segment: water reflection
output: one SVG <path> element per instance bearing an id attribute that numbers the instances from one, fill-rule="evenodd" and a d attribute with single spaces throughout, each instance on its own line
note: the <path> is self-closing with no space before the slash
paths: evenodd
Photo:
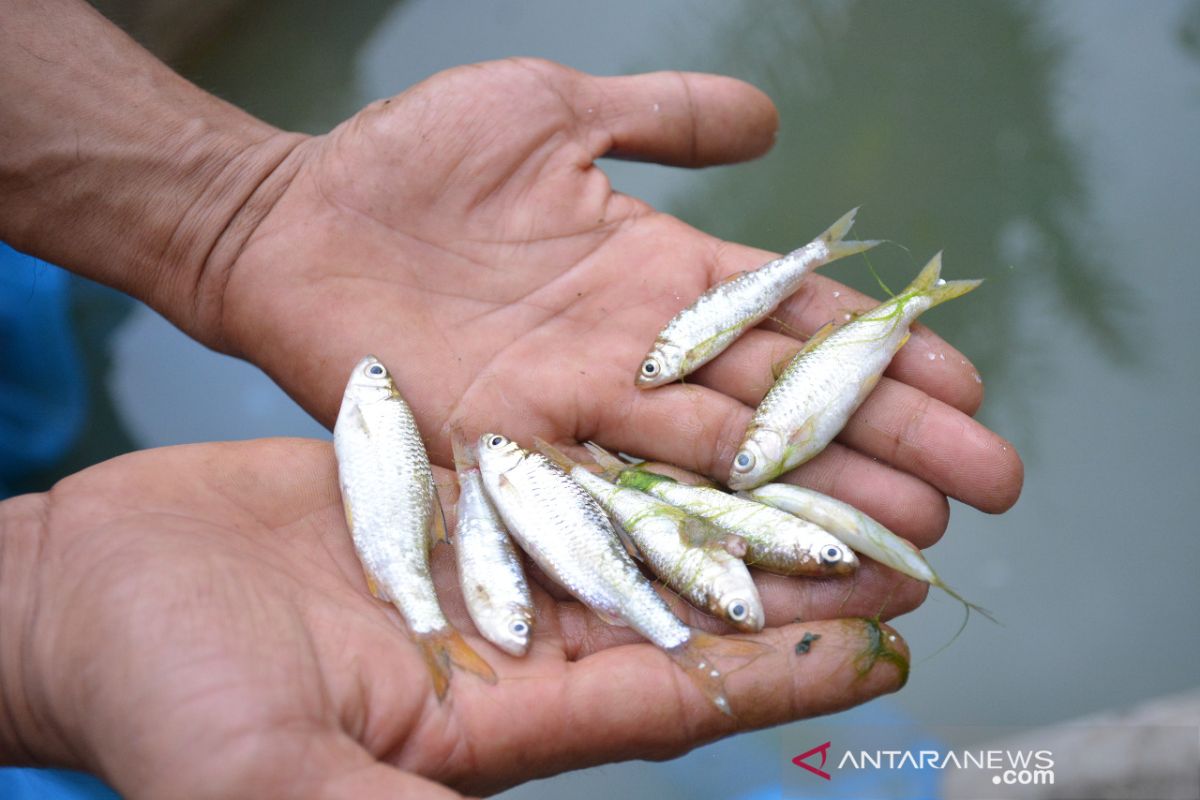
<path id="1" fill-rule="evenodd" d="M 782 145 L 768 160 L 714 176 L 670 208 L 697 226 L 728 238 L 785 251 L 813 231 L 798 229 L 800 221 L 831 220 L 847 208 L 862 204 L 858 235 L 897 238 L 910 252 L 893 249 L 871 258 L 893 290 L 902 287 L 929 255 L 944 247 L 948 277 L 986 277 L 986 294 L 971 302 L 950 304 L 930 314 L 932 324 L 973 357 L 988 379 L 990 396 L 1000 395 L 1011 411 L 1025 392 L 1011 387 L 1025 370 L 1052 367 L 1020 354 L 1040 351 L 1022 330 L 1022 318 L 1056 309 L 1072 318 L 1108 356 L 1128 363 L 1132 356 L 1128 331 L 1129 297 L 1104 256 L 1105 233 L 1089 226 L 1088 186 L 1076 143 L 1067 140 L 1055 115 L 1054 96 L 1064 44 L 1048 33 L 1037 6 L 1021 2 L 966 4 L 947 0 L 917 4 L 858 3 L 834 6 L 772 4 L 740 17 L 741 29 L 723 36 L 719 58 L 765 89 L 780 107 Z M 864 268 L 826 271 L 877 294 L 879 289 Z"/>
<path id="2" fill-rule="evenodd" d="M 332 14 L 328 3 L 317 0 L 269 0 L 241 4 L 228 20 L 223 31 L 206 46 L 198 48 L 175 68 L 204 88 L 274 125 L 301 132 L 322 133 L 357 111 L 368 100 L 358 92 L 354 60 L 349 55 L 357 52 L 396 0 L 350 0 Z"/>
<path id="3" fill-rule="evenodd" d="M 1178 34 L 1178 39 L 1183 49 L 1192 57 L 1200 61 L 1200 0 L 1196 0 L 1188 7 L 1181 19 Z"/>

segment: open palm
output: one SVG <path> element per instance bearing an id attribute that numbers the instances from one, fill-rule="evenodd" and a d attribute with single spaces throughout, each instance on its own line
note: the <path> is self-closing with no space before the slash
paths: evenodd
<path id="1" fill-rule="evenodd" d="M 496 686 L 456 672 L 444 703 L 436 700 L 423 662 L 394 610 L 369 596 L 342 519 L 332 447 L 307 440 L 261 440 L 142 451 L 107 462 L 63 481 L 51 494 L 9 500 L 43 522 L 38 582 L 47 596 L 31 598 L 45 639 L 25 658 L 51 703 L 52 730 L 69 734 L 69 752 L 130 797 L 387 796 L 456 797 L 453 790 L 487 792 L 537 776 L 616 759 L 671 756 L 722 734 L 845 708 L 903 684 L 905 651 L 897 638 L 886 645 L 890 659 L 873 650 L 869 622 L 829 618 L 876 611 L 886 593 L 901 612 L 920 602 L 923 588 L 868 570 L 855 583 L 762 577 L 770 628 L 757 636 L 771 651 L 728 678 L 735 720 L 720 714 L 666 656 L 625 629 L 609 627 L 577 603 L 537 589 L 538 620 L 530 654 L 512 659 L 474 635 L 457 591 L 447 548 L 438 548 L 434 569 L 448 614 L 498 671 Z M 811 652 L 798 656 L 793 647 L 807 631 L 821 634 Z M 804 625 L 786 624 L 799 613 Z"/>
<path id="2" fill-rule="evenodd" d="M 674 73 L 598 79 L 547 62 L 512 59 L 446 71 L 389 100 L 373 104 L 326 136 L 303 140 L 269 180 L 274 198 L 229 266 L 205 274 L 201 315 L 210 319 L 210 341 L 258 363 L 317 418 L 331 423 L 347 373 L 364 353 L 373 352 L 388 364 L 416 414 L 436 463 L 450 464 L 447 422 L 474 434 L 495 429 L 526 443 L 534 433 L 554 442 L 586 439 L 723 478 L 754 406 L 770 385 L 772 366 L 800 345 L 780 331 L 755 330 L 685 384 L 640 392 L 632 384 L 637 367 L 661 325 L 710 285 L 731 273 L 754 267 L 771 254 L 714 239 L 613 190 L 594 160 L 605 153 L 693 167 L 751 157 L 768 148 L 775 129 L 775 109 L 758 90 L 728 78 Z M 906 351 L 836 444 L 792 478 L 847 499 L 924 546 L 945 529 L 947 493 L 991 512 L 1009 507 L 1019 492 L 1022 468 L 1012 448 L 970 418 L 983 396 L 971 365 L 920 325 Z M 809 332 L 868 300 L 816 275 L 778 314 L 791 331 Z M 811 236 L 846 209 L 830 209 L 830 220 L 812 221 Z M 934 350 L 946 357 L 932 361 L 921 357 Z"/>

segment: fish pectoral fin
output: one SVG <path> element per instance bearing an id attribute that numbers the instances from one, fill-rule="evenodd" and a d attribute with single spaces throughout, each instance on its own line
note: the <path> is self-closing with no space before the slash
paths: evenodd
<path id="1" fill-rule="evenodd" d="M 431 496 L 431 509 L 429 527 L 431 546 L 439 542 L 449 542 L 446 519 L 437 488 L 431 476 L 430 483 L 432 491 Z"/>
<path id="2" fill-rule="evenodd" d="M 815 428 L 815 417 L 810 417 L 788 438 L 787 443 L 790 448 L 806 442 L 812 438 Z"/>
<path id="3" fill-rule="evenodd" d="M 725 277 L 711 287 L 714 288 L 728 284 L 739 279 L 743 276 L 747 274 L 747 271 L 743 270 Z"/>
<path id="4" fill-rule="evenodd" d="M 861 404 L 877 385 L 881 377 L 878 373 L 868 377 L 859 388 L 856 403 Z"/>
<path id="5" fill-rule="evenodd" d="M 628 627 L 628 624 L 620 618 L 607 612 L 596 609 L 593 609 L 594 612 L 601 620 L 610 625 L 618 627 Z"/>
<path id="6" fill-rule="evenodd" d="M 748 551 L 748 544 L 745 538 L 739 535 L 731 533 L 726 533 L 720 540 L 721 545 L 725 551 L 735 558 L 744 559 Z"/>
<path id="7" fill-rule="evenodd" d="M 896 346 L 893 352 L 894 355 L 897 352 L 908 342 L 911 337 L 911 331 L 908 331 Z"/>
<path id="8" fill-rule="evenodd" d="M 613 527 L 617 534 L 620 541 L 629 555 L 636 560 L 645 562 L 645 558 L 640 550 L 630 537 L 626 530 L 620 524 L 614 524 Z"/>
<path id="9" fill-rule="evenodd" d="M 368 590 L 373 597 L 383 602 L 391 602 L 391 598 L 365 566 L 364 565 L 363 572 Z"/>
<path id="10" fill-rule="evenodd" d="M 343 486 L 342 497 L 343 495 L 343 510 L 346 523 L 348 530 L 352 533 L 354 528 L 353 525 L 353 516 L 352 509 L 348 494 Z"/>
<path id="11" fill-rule="evenodd" d="M 497 478 L 497 488 L 498 492 L 502 493 L 519 501 L 522 496 L 520 488 L 510 479 L 506 473 L 501 473 Z"/>
<path id="12" fill-rule="evenodd" d="M 368 425 L 367 420 L 360 406 L 356 404 L 354 408 L 353 418 L 365 436 L 370 437 L 370 429 Z"/>

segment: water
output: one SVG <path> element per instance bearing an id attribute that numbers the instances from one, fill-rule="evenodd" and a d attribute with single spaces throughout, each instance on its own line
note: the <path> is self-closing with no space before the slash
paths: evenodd
<path id="1" fill-rule="evenodd" d="M 1000 617 L 1002 628 L 976 619 L 948 650 L 924 662 L 958 627 L 960 608 L 936 593 L 922 609 L 896 623 L 916 654 L 910 684 L 898 695 L 853 713 L 890 715 L 924 724 L 1035 726 L 1196 686 L 1200 493 L 1194 463 L 1200 440 L 1194 409 L 1200 386 L 1196 349 L 1200 264 L 1200 2 L 917 3 L 779 4 L 618 0 L 589 7 L 544 1 L 496 4 L 417 0 L 399 4 L 346 0 L 330 25 L 322 2 L 256 3 L 222 40 L 182 67 L 190 76 L 278 124 L 310 131 L 324 130 L 362 102 L 397 91 L 444 67 L 505 55 L 538 55 L 604 74 L 679 68 L 719 72 L 752 80 L 777 100 L 783 122 L 776 149 L 758 163 L 693 172 L 644 165 L 606 164 L 614 184 L 723 237 L 778 251 L 789 250 L 852 206 L 863 205 L 856 235 L 897 241 L 872 253 L 871 264 L 888 286 L 901 286 L 934 251 L 945 248 L 947 277 L 987 277 L 975 295 L 931 312 L 926 320 L 976 363 L 988 391 L 981 418 L 1015 442 L 1027 464 L 1026 490 L 1015 510 L 995 518 L 956 505 L 948 534 L 929 556 L 946 580 Z M 119 331 L 110 383 L 119 413 L 139 445 L 278 434 L 325 435 L 253 369 L 201 349 L 142 309 Z M 776 781 L 788 731 L 774 730 L 726 740 L 674 762 L 612 765 L 518 787 L 509 797 L 750 797 L 758 781 Z M 862 258 L 829 270 L 865 291 L 879 290 Z M 828 719 L 803 726 L 819 736 Z"/>

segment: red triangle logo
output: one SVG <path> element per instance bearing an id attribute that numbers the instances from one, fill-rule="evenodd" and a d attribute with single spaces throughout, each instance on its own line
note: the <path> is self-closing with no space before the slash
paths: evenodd
<path id="1" fill-rule="evenodd" d="M 827 759 L 827 753 L 832 744 L 830 740 L 818 746 L 813 748 L 808 751 L 797 756 L 792 759 L 792 763 L 813 773 L 826 780 L 831 780 L 831 775 L 820 768 L 810 765 L 804 761 L 820 752 L 820 767 L 824 767 Z"/>

